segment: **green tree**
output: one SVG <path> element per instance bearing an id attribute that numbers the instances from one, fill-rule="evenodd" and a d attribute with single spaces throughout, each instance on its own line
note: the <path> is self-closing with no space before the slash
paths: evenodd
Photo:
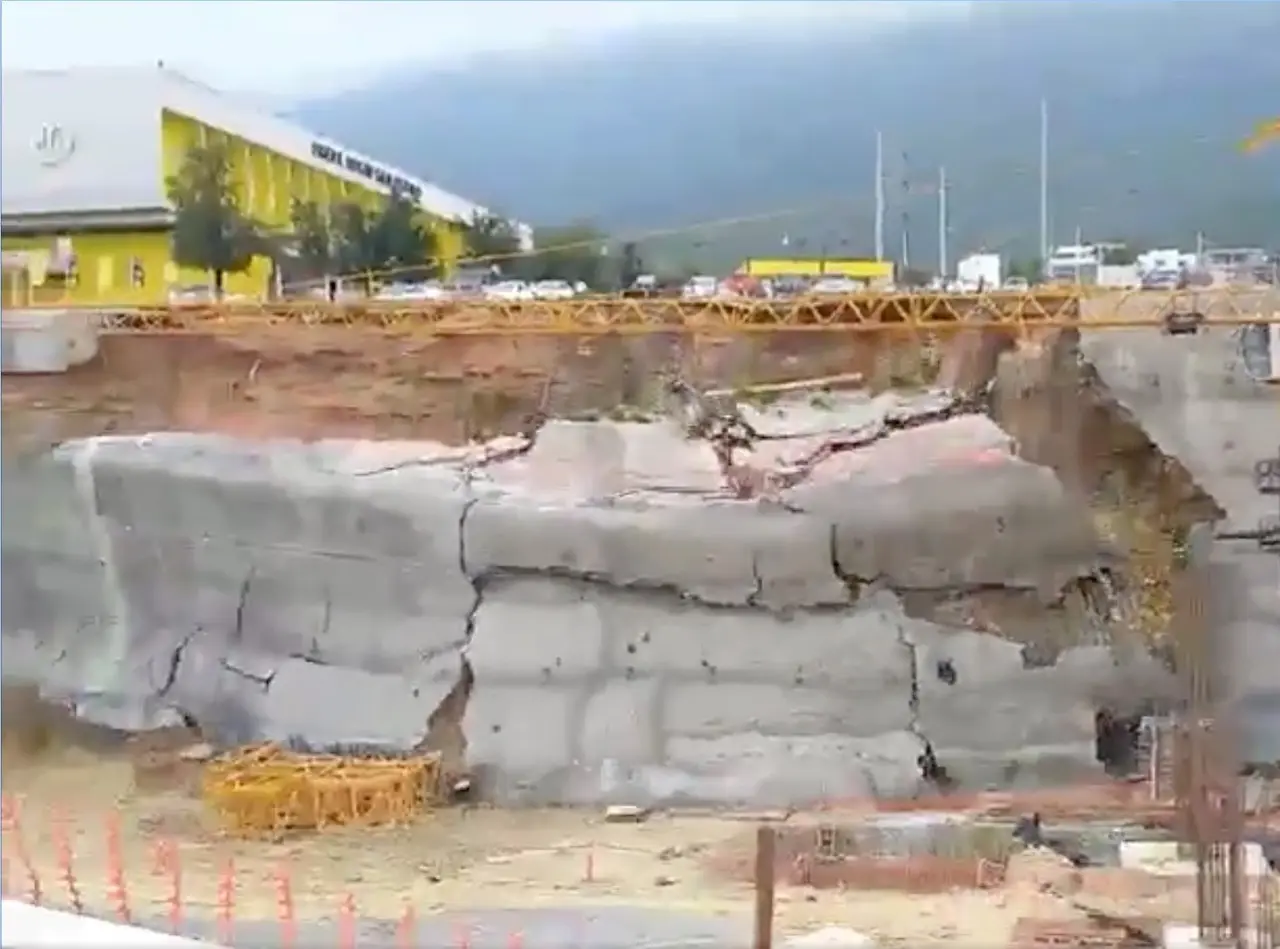
<path id="1" fill-rule="evenodd" d="M 420 222 L 418 208 L 408 197 L 394 191 L 376 213 L 369 213 L 363 206 L 353 203 L 340 204 L 333 209 L 331 226 L 333 233 L 337 269 L 344 275 L 361 276 L 368 288 L 376 274 L 403 280 L 425 279 L 438 271 L 434 236 L 430 229 Z"/>
<path id="2" fill-rule="evenodd" d="M 505 271 L 512 273 L 523 270 L 524 261 L 521 244 L 521 237 L 511 222 L 491 214 L 476 214 L 465 228 L 465 242 L 467 257 L 481 260 L 487 263 L 495 263 Z"/>
<path id="3" fill-rule="evenodd" d="M 172 236 L 172 251 L 174 262 L 183 267 L 200 269 L 213 274 L 215 294 L 221 298 L 226 273 L 241 273 L 249 269 L 254 256 L 269 250 L 257 225 L 240 210 L 234 187 L 232 167 L 228 150 L 222 144 L 210 144 L 189 149 L 177 173 L 166 181 L 168 198 L 174 210 L 175 220 Z"/>
<path id="4" fill-rule="evenodd" d="M 559 279 L 571 282 L 581 282 L 590 287 L 599 288 L 608 268 L 606 236 L 595 227 L 584 223 L 576 223 L 561 227 L 540 229 L 534 233 L 534 252 L 526 269 L 531 279 Z"/>
<path id="5" fill-rule="evenodd" d="M 293 244 L 293 255 L 307 279 L 314 279 L 328 275 L 333 272 L 335 265 L 335 236 L 332 232 L 328 218 L 320 207 L 315 202 L 295 200 L 291 207 L 291 221 Z"/>
<path id="6" fill-rule="evenodd" d="M 1043 277 L 1043 262 L 1038 258 L 1013 259 L 1008 265 L 1007 276 L 1019 278 L 1026 280 L 1028 284 L 1039 283 Z"/>
<path id="7" fill-rule="evenodd" d="M 344 202 L 333 207 L 331 215 L 331 225 L 334 237 L 334 261 L 338 273 L 345 277 L 359 277 L 365 284 L 367 288 L 380 264 L 373 238 L 373 220 L 361 204 Z"/>
<path id="8" fill-rule="evenodd" d="M 378 269 L 399 280 L 422 280 L 435 276 L 438 271 L 436 242 L 434 232 L 422 222 L 417 203 L 399 190 L 394 190 L 371 222 L 369 237 L 373 244 L 372 254 L 378 261 Z"/>

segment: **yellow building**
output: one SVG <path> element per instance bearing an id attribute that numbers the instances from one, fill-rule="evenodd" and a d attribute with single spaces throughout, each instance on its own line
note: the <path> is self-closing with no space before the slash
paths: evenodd
<path id="1" fill-rule="evenodd" d="M 218 141 L 229 147 L 241 211 L 267 228 L 287 232 L 294 198 L 326 205 L 352 201 L 376 208 L 394 186 L 415 199 L 436 234 L 440 257 L 454 260 L 462 253 L 464 225 L 487 210 L 391 165 L 376 160 L 162 67 L 23 71 L 4 74 L 2 243 L 6 252 L 23 252 L 30 270 L 27 293 L 37 302 L 147 303 L 164 301 L 179 291 L 209 286 L 211 275 L 176 267 L 169 253 L 173 214 L 166 197 L 166 180 L 178 170 L 189 147 Z M 247 272 L 226 275 L 225 290 L 232 294 L 261 298 L 274 292 L 273 262 L 256 258 Z M 6 279 L 6 291 L 13 294 L 16 283 Z"/>
<path id="2" fill-rule="evenodd" d="M 748 258 L 739 266 L 738 273 L 756 277 L 805 277 L 838 276 L 864 281 L 870 285 L 893 282 L 894 266 L 893 262 L 864 259 L 822 258 Z"/>

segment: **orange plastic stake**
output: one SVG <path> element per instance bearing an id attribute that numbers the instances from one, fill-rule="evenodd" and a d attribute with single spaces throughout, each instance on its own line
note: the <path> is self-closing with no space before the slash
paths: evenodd
<path id="1" fill-rule="evenodd" d="M 43 892 L 40 879 L 26 846 L 22 828 L 20 803 L 15 799 L 5 794 L 0 811 L 0 817 L 3 821 L 3 828 L 11 834 L 16 857 L 28 881 L 28 898 L 33 905 L 40 906 L 43 902 Z"/>
<path id="2" fill-rule="evenodd" d="M 455 932 L 455 949 L 470 949 L 470 928 L 463 924 L 459 924 Z"/>
<path id="3" fill-rule="evenodd" d="M 281 928 L 281 943 L 284 949 L 295 949 L 297 938 L 297 925 L 289 873 L 286 867 L 282 866 L 277 869 L 275 877 L 277 896 L 278 916 Z"/>
<path id="4" fill-rule="evenodd" d="M 406 902 L 402 916 L 397 927 L 397 937 L 396 941 L 398 949 L 413 949 L 416 943 L 416 915 L 413 904 Z"/>
<path id="5" fill-rule="evenodd" d="M 523 934 L 519 931 L 513 931 L 509 934 L 508 941 L 508 949 L 522 949 L 523 943 Z"/>
<path id="6" fill-rule="evenodd" d="M 229 857 L 224 864 L 218 880 L 217 895 L 217 919 L 219 942 L 226 947 L 234 944 L 234 906 L 236 883 L 234 860 Z"/>
<path id="7" fill-rule="evenodd" d="M 132 923 L 123 863 L 120 819 L 118 813 L 112 813 L 107 817 L 105 825 L 107 868 L 107 897 L 121 922 L 127 925 Z"/>
<path id="8" fill-rule="evenodd" d="M 355 949 L 356 941 L 356 909 L 353 897 L 348 891 L 343 897 L 339 910 L 339 949 Z"/>
<path id="9" fill-rule="evenodd" d="M 178 934 L 181 930 L 183 919 L 183 910 L 182 877 L 179 851 L 173 841 L 161 841 L 157 847 L 159 872 L 169 878 L 169 890 L 167 899 L 169 920 L 172 933 Z"/>
<path id="10" fill-rule="evenodd" d="M 67 815 L 61 808 L 56 808 L 51 817 L 51 832 L 59 874 L 65 887 L 72 910 L 77 914 L 83 914 L 84 908 L 76 879 L 70 821 Z"/>

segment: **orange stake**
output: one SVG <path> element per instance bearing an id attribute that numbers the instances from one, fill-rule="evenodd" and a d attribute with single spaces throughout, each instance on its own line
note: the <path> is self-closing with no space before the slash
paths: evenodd
<path id="1" fill-rule="evenodd" d="M 459 924 L 455 932 L 455 949 L 470 949 L 470 929 L 465 925 Z"/>
<path id="2" fill-rule="evenodd" d="M 170 884 L 166 899 L 171 932 L 177 934 L 182 930 L 183 912 L 182 878 L 179 852 L 174 842 L 166 840 L 158 843 L 155 849 L 155 874 L 167 877 Z"/>
<path id="3" fill-rule="evenodd" d="M 416 916 L 414 908 L 411 903 L 406 902 L 405 908 L 397 928 L 397 937 L 396 941 L 398 949 L 413 949 L 416 943 Z"/>
<path id="4" fill-rule="evenodd" d="M 281 928 L 281 942 L 284 949 L 295 949 L 297 938 L 297 926 L 289 872 L 286 867 L 280 866 L 275 875 L 278 915 Z"/>
<path id="5" fill-rule="evenodd" d="M 225 946 L 233 946 L 234 928 L 234 905 L 236 886 L 235 868 L 233 859 L 229 857 L 224 864 L 218 880 L 217 897 L 217 920 L 219 941 Z"/>
<path id="6" fill-rule="evenodd" d="M 74 866 L 74 859 L 70 821 L 66 813 L 60 808 L 55 808 L 51 818 L 51 832 L 59 874 L 66 890 L 71 908 L 77 914 L 83 914 L 84 910 L 83 902 L 77 884 Z"/>
<path id="7" fill-rule="evenodd" d="M 508 949 L 522 949 L 523 943 L 523 934 L 519 931 L 513 931 L 509 934 L 508 941 Z"/>
<path id="8" fill-rule="evenodd" d="M 28 898 L 33 905 L 40 906 L 43 902 L 43 892 L 39 876 L 32 862 L 23 837 L 19 801 L 5 794 L 0 807 L 0 818 L 4 830 L 10 833 L 17 859 L 28 881 Z"/>
<path id="9" fill-rule="evenodd" d="M 114 812 L 106 818 L 105 828 L 107 859 L 107 897 L 114 909 L 119 920 L 127 925 L 132 923 L 123 861 L 120 818 L 118 813 Z"/>
<path id="10" fill-rule="evenodd" d="M 339 949 L 355 949 L 356 943 L 356 909 L 353 897 L 348 891 L 344 896 L 339 909 Z"/>

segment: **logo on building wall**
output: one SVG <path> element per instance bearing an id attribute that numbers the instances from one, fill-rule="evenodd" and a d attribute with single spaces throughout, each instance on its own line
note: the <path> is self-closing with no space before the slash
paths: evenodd
<path id="1" fill-rule="evenodd" d="M 63 164 L 73 156 L 76 146 L 75 135 L 58 124 L 44 124 L 33 143 L 33 147 L 42 166 L 53 167 Z"/>

